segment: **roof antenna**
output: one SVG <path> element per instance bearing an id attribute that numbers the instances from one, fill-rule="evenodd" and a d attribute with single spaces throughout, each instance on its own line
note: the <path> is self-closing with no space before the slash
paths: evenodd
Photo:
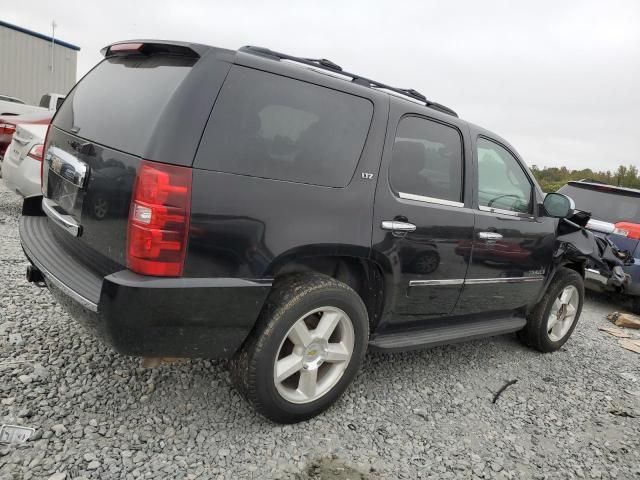
<path id="1" fill-rule="evenodd" d="M 50 66 L 52 75 L 52 79 L 53 81 L 54 65 L 54 57 L 55 37 L 55 30 L 57 26 L 55 20 L 52 20 L 52 30 L 51 51 L 51 64 Z"/>

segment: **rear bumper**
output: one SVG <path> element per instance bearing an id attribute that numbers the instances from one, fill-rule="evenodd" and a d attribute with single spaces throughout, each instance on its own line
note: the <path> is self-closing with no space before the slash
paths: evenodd
<path id="1" fill-rule="evenodd" d="M 22 216 L 20 223 L 20 236 L 23 249 L 30 262 L 42 272 L 47 286 L 54 296 L 77 321 L 120 353 L 138 356 L 161 356 L 223 358 L 231 356 L 240 346 L 252 328 L 270 288 L 271 282 L 229 278 L 158 278 L 138 275 L 126 269 L 103 277 L 92 271 L 57 243 L 50 230 L 47 216 Z"/>

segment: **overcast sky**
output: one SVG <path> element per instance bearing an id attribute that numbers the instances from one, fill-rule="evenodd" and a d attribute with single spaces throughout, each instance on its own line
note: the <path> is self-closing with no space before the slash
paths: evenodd
<path id="1" fill-rule="evenodd" d="M 81 47 L 78 59 L 79 77 L 101 59 L 99 49 L 115 41 L 134 38 L 157 38 L 193 41 L 234 49 L 247 44 L 262 46 L 300 56 L 328 58 L 350 71 L 396 86 L 414 88 L 427 96 L 456 110 L 461 117 L 498 133 L 512 143 L 530 165 L 576 168 L 611 169 L 622 163 L 640 165 L 640 0 L 572 1 L 422 1 L 244 1 L 141 1 L 137 0 L 77 1 L 20 0 L 3 2 L 0 19 L 50 35 L 52 18 L 57 24 L 56 37 Z"/>

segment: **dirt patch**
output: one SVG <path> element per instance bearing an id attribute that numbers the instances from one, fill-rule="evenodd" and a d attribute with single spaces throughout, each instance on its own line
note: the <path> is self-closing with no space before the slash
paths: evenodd
<path id="1" fill-rule="evenodd" d="M 303 473 L 298 476 L 298 480 L 377 480 L 378 476 L 374 476 L 375 470 L 371 469 L 367 472 L 357 469 L 333 455 L 332 457 L 323 457 L 311 462 Z"/>

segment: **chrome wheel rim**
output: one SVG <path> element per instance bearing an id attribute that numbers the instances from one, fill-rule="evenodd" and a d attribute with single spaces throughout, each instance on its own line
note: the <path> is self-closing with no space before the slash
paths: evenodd
<path id="1" fill-rule="evenodd" d="M 577 287 L 570 285 L 563 289 L 553 303 L 547 322 L 547 332 L 551 340 L 555 342 L 561 340 L 567 334 L 574 322 L 578 307 L 579 297 Z"/>
<path id="2" fill-rule="evenodd" d="M 350 362 L 355 342 L 355 335 L 352 321 L 342 309 L 327 306 L 315 309 L 300 317 L 289 330 L 279 347 L 274 364 L 273 377 L 276 388 L 281 397 L 292 403 L 301 404 L 315 401 L 330 391 L 339 381 Z"/>

